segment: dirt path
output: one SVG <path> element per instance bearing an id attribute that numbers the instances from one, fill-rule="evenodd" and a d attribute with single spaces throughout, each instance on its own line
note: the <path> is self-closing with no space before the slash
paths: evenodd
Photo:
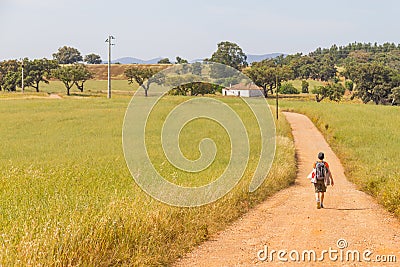
<path id="1" fill-rule="evenodd" d="M 176 266 L 234 266 L 283 265 L 275 253 L 273 260 L 269 259 L 263 262 L 258 259 L 257 253 L 267 245 L 269 254 L 274 250 L 299 251 L 301 263 L 291 261 L 288 254 L 282 256 L 288 260 L 285 265 L 308 266 L 398 266 L 400 261 L 400 222 L 382 209 L 374 199 L 362 192 L 358 191 L 354 185 L 347 181 L 341 163 L 324 139 L 322 135 L 307 117 L 293 113 L 284 113 L 292 127 L 298 159 L 298 173 L 295 185 L 276 194 L 246 214 L 227 229 L 213 237 L 177 262 Z M 306 177 L 319 151 L 325 152 L 325 158 L 329 163 L 336 183 L 334 187 L 329 187 L 324 204 L 326 209 L 317 210 L 312 185 Z M 322 251 L 330 249 L 340 251 L 331 253 L 333 261 L 329 259 L 329 254 L 324 254 L 324 261 L 309 262 L 306 255 L 306 261 L 301 261 L 303 250 L 316 250 L 317 258 L 321 258 Z M 375 260 L 377 255 L 395 255 L 398 263 L 379 263 Z M 361 262 L 346 261 L 346 255 L 349 250 L 356 250 L 360 252 Z M 345 239 L 348 244 L 347 248 L 339 249 L 336 242 L 340 239 Z M 364 250 L 371 250 L 373 254 L 365 256 L 372 262 L 364 262 L 363 257 Z M 293 251 L 292 258 L 297 257 Z M 341 262 L 340 254 L 344 255 Z M 336 255 L 338 259 L 334 261 Z"/>

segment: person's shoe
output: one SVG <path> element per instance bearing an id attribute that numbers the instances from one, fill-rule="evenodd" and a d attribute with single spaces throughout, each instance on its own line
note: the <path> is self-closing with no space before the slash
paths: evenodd
<path id="1" fill-rule="evenodd" d="M 317 205 L 317 209 L 321 209 L 321 204 L 318 200 Z"/>
<path id="2" fill-rule="evenodd" d="M 320 206 L 322 208 L 324 208 L 323 203 L 321 203 Z"/>

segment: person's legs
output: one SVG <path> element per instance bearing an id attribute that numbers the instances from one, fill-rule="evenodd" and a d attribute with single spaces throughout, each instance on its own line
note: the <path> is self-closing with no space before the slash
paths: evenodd
<path id="1" fill-rule="evenodd" d="M 320 199 L 321 203 L 321 207 L 323 207 L 324 196 L 324 192 L 321 192 L 321 196 Z"/>
<path id="2" fill-rule="evenodd" d="M 321 208 L 321 204 L 323 200 L 323 199 L 320 198 L 323 197 L 324 187 L 323 181 L 318 181 L 318 182 L 314 184 L 315 188 L 315 195 L 317 204 L 317 208 L 319 209 Z"/>
<path id="3" fill-rule="evenodd" d="M 321 192 L 316 192 L 315 196 L 316 194 L 317 209 L 320 209 L 321 208 L 320 193 Z"/>

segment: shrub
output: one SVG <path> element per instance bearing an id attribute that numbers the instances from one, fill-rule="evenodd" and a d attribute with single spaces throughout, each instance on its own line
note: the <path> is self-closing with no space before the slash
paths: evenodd
<path id="1" fill-rule="evenodd" d="M 345 88 L 339 83 L 329 83 L 327 84 L 328 85 L 315 87 L 312 91 L 312 93 L 316 95 L 316 100 L 317 102 L 321 102 L 324 98 L 329 98 L 329 100 L 339 102 L 343 96 L 345 92 Z"/>
<path id="2" fill-rule="evenodd" d="M 292 83 L 283 83 L 279 88 L 279 92 L 283 94 L 299 94 L 299 91 L 294 87 Z"/>
<path id="3" fill-rule="evenodd" d="M 345 83 L 345 88 L 351 92 L 352 90 L 353 92 L 354 85 L 353 81 L 349 80 L 346 80 Z"/>
<path id="4" fill-rule="evenodd" d="M 301 86 L 302 88 L 302 93 L 309 93 L 309 84 L 306 80 L 302 80 Z"/>

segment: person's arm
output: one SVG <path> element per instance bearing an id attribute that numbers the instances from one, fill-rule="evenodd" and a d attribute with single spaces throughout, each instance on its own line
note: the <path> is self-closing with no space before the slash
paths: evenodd
<path id="1" fill-rule="evenodd" d="M 333 177 L 331 171 L 329 167 L 329 165 L 326 161 L 325 163 L 327 168 L 328 168 L 329 176 L 331 183 L 329 183 L 333 186 L 334 186 L 334 182 Z"/>

